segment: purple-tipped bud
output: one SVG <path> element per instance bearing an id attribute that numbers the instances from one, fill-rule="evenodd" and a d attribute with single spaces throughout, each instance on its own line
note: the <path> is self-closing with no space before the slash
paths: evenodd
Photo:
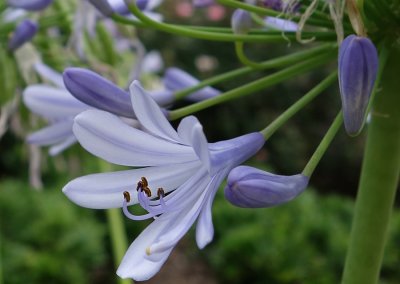
<path id="1" fill-rule="evenodd" d="M 252 21 L 251 14 L 247 11 L 240 9 L 236 9 L 233 13 L 231 19 L 231 26 L 235 34 L 247 34 L 251 28 L 252 26 Z"/>
<path id="2" fill-rule="evenodd" d="M 378 56 L 377 51 L 373 43 L 367 38 L 354 35 L 350 35 L 344 39 L 340 47 L 339 54 L 339 85 L 342 103 L 342 107 L 344 118 L 344 123 L 347 133 L 352 136 L 356 135 L 361 131 L 370 97 L 376 78 L 378 66 Z"/>
<path id="3" fill-rule="evenodd" d="M 178 91 L 195 85 L 199 83 L 199 80 L 198 80 L 189 74 L 182 70 L 177 68 L 171 67 L 166 70 L 163 80 L 163 82 L 166 88 L 171 91 Z M 211 98 L 220 94 L 220 92 L 214 88 L 210 87 L 205 87 L 195 92 L 188 96 L 187 99 L 194 101 L 200 101 Z"/>
<path id="4" fill-rule="evenodd" d="M 108 80 L 97 74 L 89 70 L 81 68 L 67 68 L 63 74 L 64 83 L 69 92 L 77 99 L 95 108 L 107 111 L 120 116 L 135 118 L 131 103 L 130 96 L 127 92 L 117 86 Z"/>
<path id="5" fill-rule="evenodd" d="M 90 3 L 102 14 L 106 17 L 110 17 L 113 13 L 114 15 L 114 11 L 111 6 L 107 0 L 89 0 Z"/>
<path id="6" fill-rule="evenodd" d="M 30 20 L 26 19 L 19 23 L 8 42 L 8 49 L 13 51 L 17 49 L 23 45 L 25 43 L 31 40 L 37 32 L 38 28 L 37 24 L 34 22 Z"/>
<path id="7" fill-rule="evenodd" d="M 136 0 L 136 4 L 139 9 L 142 10 L 143 10 L 147 7 L 149 0 Z"/>
<path id="8" fill-rule="evenodd" d="M 276 175 L 248 166 L 240 166 L 233 169 L 228 176 L 227 181 L 227 185 L 225 188 L 225 196 L 227 200 L 238 207 L 251 208 L 259 208 L 276 206 L 287 202 L 293 199 L 305 190 L 308 184 L 309 180 L 307 176 L 300 174 L 290 176 Z"/>
<path id="9" fill-rule="evenodd" d="M 46 8 L 48 6 L 54 1 L 52 0 L 7 0 L 7 4 L 12 7 L 17 8 L 19 8 L 31 11 L 39 11 Z"/>

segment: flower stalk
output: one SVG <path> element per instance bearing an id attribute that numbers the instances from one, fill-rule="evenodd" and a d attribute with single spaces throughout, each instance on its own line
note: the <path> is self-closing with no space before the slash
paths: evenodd
<path id="1" fill-rule="evenodd" d="M 393 206 L 395 195 L 399 180 L 400 164 L 400 113 L 398 109 L 400 102 L 400 96 L 398 96 L 398 75 L 400 71 L 400 50 L 392 49 L 389 55 L 382 77 L 381 83 L 382 91 L 375 97 L 369 128 L 356 204 L 348 251 L 342 280 L 342 284 L 353 284 L 360 283 L 369 284 L 378 283 L 384 248 L 387 238 L 389 224 Z"/>

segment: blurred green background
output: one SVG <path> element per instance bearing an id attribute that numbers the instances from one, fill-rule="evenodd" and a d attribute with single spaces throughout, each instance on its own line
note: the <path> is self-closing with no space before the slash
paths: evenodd
<path id="1" fill-rule="evenodd" d="M 222 187 L 217 196 L 213 208 L 215 240 L 201 252 L 197 249 L 192 231 L 180 242 L 159 274 L 147 283 L 285 283 L 289 284 L 312 283 L 339 283 L 348 239 L 364 144 L 364 135 L 350 139 L 341 130 L 312 177 L 309 189 L 293 202 L 276 208 L 251 210 L 236 208 L 224 200 Z M 70 202 L 61 192 L 62 186 L 75 177 L 99 171 L 97 159 L 76 145 L 56 158 L 49 157 L 45 149 L 41 151 L 41 175 L 44 186 L 39 192 L 29 185 L 29 149 L 24 140 L 31 117 L 23 105 L 12 129 L 0 140 L 0 267 L 3 283 L 116 283 L 115 265 L 113 261 L 105 211 L 84 209 Z M 335 63 L 254 95 L 197 113 L 210 142 L 226 139 L 262 128 L 309 90 L 334 68 Z M 250 163 L 255 166 L 281 174 L 295 174 L 301 171 L 321 139 L 340 107 L 339 96 L 336 87 L 332 87 L 292 119 L 272 137 Z M 208 42 L 183 38 L 149 30 L 136 32 L 148 50 L 159 50 L 167 66 L 177 66 L 202 79 L 239 67 L 232 44 Z M 386 250 L 381 283 L 400 283 L 400 214 L 396 208 L 391 225 L 392 230 Z M 60 57 L 60 47 L 72 32 L 64 27 L 60 42 L 53 44 L 44 40 L 44 34 L 33 41 L 43 49 L 44 61 L 60 71 L 66 66 L 76 64 L 75 59 Z M 259 44 L 246 46 L 246 51 L 253 60 L 263 60 L 304 48 L 295 43 L 281 45 Z M 189 22 L 196 24 L 228 26 L 230 10 L 218 24 L 206 19 L 207 10 L 195 11 Z M 114 70 L 124 80 L 133 64 L 134 56 L 121 54 L 117 59 Z M 269 70 L 215 86 L 222 90 L 227 90 L 273 72 Z M 125 221 L 129 242 L 133 240 L 148 223 Z M 167 3 L 161 7 L 168 22 L 188 23 L 188 19 L 178 19 L 174 5 Z M 101 44 L 100 38 L 94 38 L 92 45 Z M 176 107 L 186 104 L 181 102 Z"/>

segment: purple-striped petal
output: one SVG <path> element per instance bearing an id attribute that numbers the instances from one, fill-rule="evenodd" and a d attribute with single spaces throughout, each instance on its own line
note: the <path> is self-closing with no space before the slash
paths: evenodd
<path id="1" fill-rule="evenodd" d="M 155 166 L 171 164 L 171 157 L 175 163 L 184 163 L 197 160 L 197 158 L 191 147 L 169 142 L 169 141 L 153 136 L 143 131 L 131 127 L 123 122 L 117 117 L 107 112 L 96 110 L 89 110 L 78 115 L 75 119 L 73 130 L 79 142 L 87 151 L 112 163 L 129 166 Z"/>
<path id="2" fill-rule="evenodd" d="M 354 35 L 350 35 L 344 39 L 340 47 L 339 54 L 339 83 L 344 121 L 345 128 L 348 134 L 352 136 L 356 135 L 361 131 L 364 121 L 369 100 L 376 78 L 378 67 L 378 56 L 377 51 L 373 43 L 367 38 Z"/>
<path id="3" fill-rule="evenodd" d="M 97 74 L 89 70 L 81 68 L 66 68 L 63 74 L 63 77 L 66 88 L 71 92 L 71 94 L 79 100 L 95 108 L 103 110 L 122 116 L 133 118 L 136 118 L 133 110 L 129 94 L 108 80 Z"/>
<path id="4" fill-rule="evenodd" d="M 27 142 L 32 144 L 41 145 L 51 145 L 55 143 L 59 143 L 68 137 L 72 135 L 72 131 L 73 119 L 66 119 L 59 122 L 54 123 L 49 126 L 43 128 L 31 134 L 27 138 Z"/>
<path id="5" fill-rule="evenodd" d="M 23 100 L 25 105 L 33 112 L 39 115 L 49 119 L 63 119 L 67 117 L 72 117 L 76 115 L 85 110 L 91 108 L 76 99 L 66 90 L 60 89 L 46 85 L 39 85 L 32 85 L 26 88 L 23 93 Z"/>
<path id="6" fill-rule="evenodd" d="M 130 87 L 132 105 L 136 115 L 142 126 L 150 133 L 161 138 L 174 142 L 180 142 L 180 138 L 174 129 L 166 118 L 165 115 L 160 108 L 151 97 L 140 85 L 139 81 L 134 81 Z"/>
<path id="7" fill-rule="evenodd" d="M 225 196 L 227 200 L 238 207 L 255 208 L 269 207 L 279 205 L 287 202 L 293 199 L 304 191 L 308 185 L 309 177 L 299 174 L 290 176 L 276 175 L 252 167 L 244 166 L 240 166 L 235 168 L 229 173 L 225 190 Z"/>

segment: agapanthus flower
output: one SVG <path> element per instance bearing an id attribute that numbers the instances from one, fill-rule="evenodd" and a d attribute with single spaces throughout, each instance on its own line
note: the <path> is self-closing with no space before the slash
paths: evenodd
<path id="1" fill-rule="evenodd" d="M 344 39 L 340 47 L 338 63 L 339 67 L 339 85 L 341 97 L 345 129 L 349 135 L 356 135 L 362 128 L 370 96 L 376 79 L 378 67 L 378 56 L 376 48 L 370 39 L 354 35 L 350 35 Z"/>
<path id="2" fill-rule="evenodd" d="M 199 122 L 193 115 L 183 119 L 176 130 L 174 130 L 159 107 L 136 81 L 130 86 L 132 106 L 143 130 L 131 128 L 117 117 L 104 111 L 90 110 L 75 117 L 74 132 L 81 145 L 91 153 L 109 162 L 116 164 L 143 168 L 84 176 L 71 181 L 63 188 L 63 192 L 74 202 L 85 207 L 99 209 L 122 207 L 126 216 L 132 220 L 155 219 L 136 239 L 130 246 L 119 267 L 117 273 L 121 278 L 132 278 L 139 281 L 148 279 L 158 272 L 176 244 L 197 220 L 196 239 L 199 248 L 206 246 L 213 239 L 213 229 L 211 213 L 211 206 L 218 187 L 230 170 L 257 152 L 265 142 L 260 132 L 247 134 L 236 138 L 215 143 L 208 143 Z M 129 212 L 128 206 L 138 203 L 149 213 L 142 215 L 135 215 Z"/>
<path id="3" fill-rule="evenodd" d="M 226 199 L 234 205 L 239 207 L 254 208 L 258 208 L 276 206 L 287 202 L 293 199 L 305 190 L 310 178 L 302 174 L 293 175 L 291 176 L 277 175 L 262 170 L 247 166 L 240 166 L 233 169 L 229 174 L 227 180 L 227 184 L 224 191 Z"/>

